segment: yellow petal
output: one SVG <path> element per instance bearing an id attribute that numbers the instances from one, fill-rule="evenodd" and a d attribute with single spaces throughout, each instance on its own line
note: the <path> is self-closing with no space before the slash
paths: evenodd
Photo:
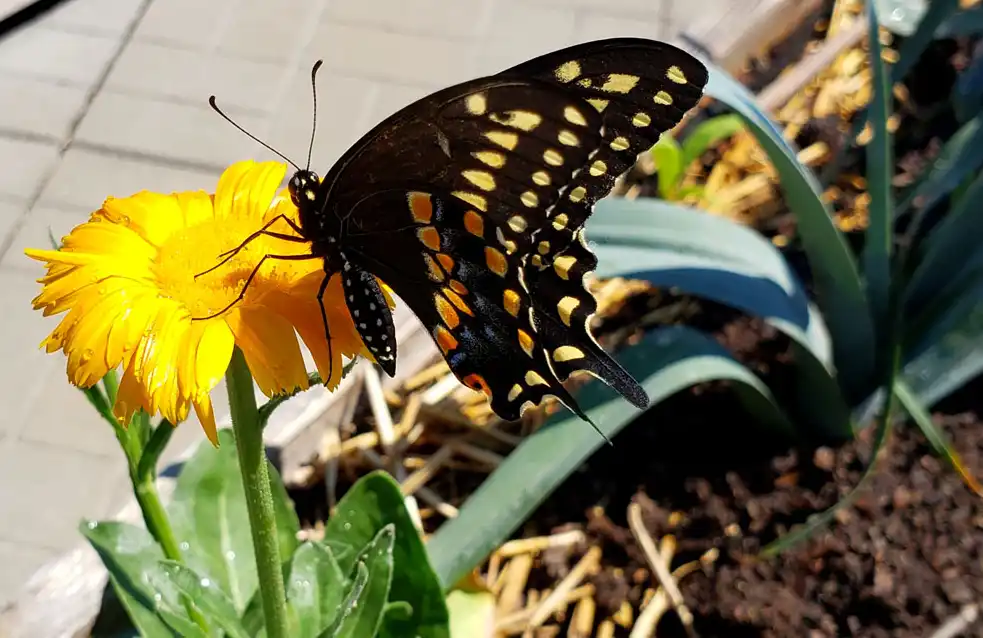
<path id="1" fill-rule="evenodd" d="M 235 313 L 230 313 L 229 325 L 235 335 L 236 342 L 242 350 L 250 370 L 263 393 L 269 396 L 297 389 L 307 389 L 307 377 L 302 355 L 292 326 L 287 320 L 264 308 L 242 307 Z"/>
<path id="2" fill-rule="evenodd" d="M 232 164 L 220 177 L 216 190 L 214 202 L 215 216 L 221 218 L 237 215 L 260 218 L 270 206 L 286 171 L 286 165 L 279 162 L 256 162 L 249 160 Z"/>
<path id="3" fill-rule="evenodd" d="M 229 364 L 235 343 L 233 332 L 225 320 L 209 320 L 204 323 L 203 330 L 194 355 L 195 367 L 194 375 L 196 391 L 195 395 L 206 394 L 217 385 L 224 375 Z"/>
<path id="4" fill-rule="evenodd" d="M 185 224 L 189 228 L 210 220 L 214 214 L 211 196 L 203 191 L 185 192 L 175 194 L 178 207 L 182 210 Z"/>
<path id="5" fill-rule="evenodd" d="M 143 386 L 136 378 L 131 368 L 127 368 L 123 374 L 118 388 L 116 401 L 113 407 L 113 413 L 124 425 L 128 425 L 134 414 L 141 409 L 146 409 L 149 402 Z"/>
<path id="6" fill-rule="evenodd" d="M 217 430 L 212 403 L 208 394 L 205 394 L 199 398 L 194 400 L 194 407 L 199 421 L 209 441 L 217 448 L 219 444 Z"/>
<path id="7" fill-rule="evenodd" d="M 102 219 L 111 222 L 109 225 L 128 229 L 154 247 L 159 247 L 173 234 L 183 228 L 183 215 L 174 196 L 146 191 L 142 191 L 129 197 L 121 198 L 108 198 L 96 215 Z"/>

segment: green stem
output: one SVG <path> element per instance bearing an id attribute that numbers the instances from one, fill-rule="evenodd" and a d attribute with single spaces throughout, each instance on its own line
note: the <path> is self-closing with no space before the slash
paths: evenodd
<path id="1" fill-rule="evenodd" d="M 262 435 L 262 426 L 255 398 L 253 380 L 242 352 L 238 348 L 234 349 L 230 365 L 226 373 L 226 379 L 232 419 L 256 559 L 266 629 L 268 638 L 287 638 L 287 620 L 285 590 L 280 558 L 272 494 Z"/>

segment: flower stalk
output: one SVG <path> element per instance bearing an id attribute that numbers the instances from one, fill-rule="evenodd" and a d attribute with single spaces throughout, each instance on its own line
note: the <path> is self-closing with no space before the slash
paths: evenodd
<path id="1" fill-rule="evenodd" d="M 242 351 L 237 346 L 233 351 L 226 378 L 231 414 L 253 543 L 266 629 L 268 638 L 287 638 L 286 597 L 279 550 L 273 500 L 262 435 L 262 426 L 253 388 L 253 380 Z"/>

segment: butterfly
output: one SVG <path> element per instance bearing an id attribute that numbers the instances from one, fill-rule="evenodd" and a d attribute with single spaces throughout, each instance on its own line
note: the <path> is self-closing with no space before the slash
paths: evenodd
<path id="1" fill-rule="evenodd" d="M 283 217 L 299 237 L 269 230 L 276 219 L 256 233 L 311 243 L 310 255 L 263 257 L 323 259 L 325 274 L 318 296 L 320 302 L 332 277 L 340 277 L 347 306 L 364 345 L 389 377 L 395 374 L 397 351 L 393 318 L 379 281 L 385 282 L 421 320 L 455 376 L 464 384 L 487 395 L 492 411 L 505 420 L 517 420 L 525 409 L 553 396 L 583 419 L 590 421 L 562 383 L 579 371 L 598 377 L 639 408 L 648 405 L 647 393 L 593 338 L 589 323 L 598 306 L 584 282 L 598 262 L 585 240 L 584 227 L 596 201 L 610 193 L 616 178 L 625 172 L 699 101 L 708 78 L 706 67 L 685 51 L 661 42 L 632 38 L 616 38 L 585 43 L 548 53 L 488 77 L 471 80 L 430 94 L 390 116 L 357 141 L 322 178 L 308 168 L 296 170 L 287 186 L 300 223 Z M 322 304 L 322 316 L 329 348 L 332 340 Z"/>

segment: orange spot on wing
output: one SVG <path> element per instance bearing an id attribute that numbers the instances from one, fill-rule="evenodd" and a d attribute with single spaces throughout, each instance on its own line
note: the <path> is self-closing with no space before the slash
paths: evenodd
<path id="1" fill-rule="evenodd" d="M 455 264 L 454 260 L 448 255 L 444 253 L 440 253 L 436 256 L 438 261 L 445 271 L 449 274 L 451 274 Z"/>
<path id="2" fill-rule="evenodd" d="M 435 251 L 440 250 L 440 238 L 439 234 L 435 228 L 431 226 L 427 226 L 417 231 L 417 235 L 420 241 L 428 248 Z"/>
<path id="3" fill-rule="evenodd" d="M 460 322 L 459 316 L 454 308 L 448 300 L 438 293 L 434 295 L 435 307 L 443 322 L 452 330 L 456 328 Z"/>
<path id="4" fill-rule="evenodd" d="M 483 392 L 487 397 L 492 398 L 492 392 L 484 377 L 478 374 L 469 374 L 462 380 L 465 385 L 473 390 Z"/>
<path id="5" fill-rule="evenodd" d="M 485 251 L 486 263 L 489 269 L 500 276 L 504 276 L 508 269 L 507 261 L 503 253 L 495 248 L 486 246 Z"/>
<path id="6" fill-rule="evenodd" d="M 444 273 L 434 259 L 430 255 L 425 255 L 425 259 L 427 264 L 429 277 L 433 281 L 439 283 L 443 281 L 445 277 Z"/>
<path id="7" fill-rule="evenodd" d="M 483 237 L 484 231 L 484 224 L 482 216 L 477 212 L 469 210 L 464 214 L 464 224 L 467 231 L 473 235 L 479 237 Z"/>
<path id="8" fill-rule="evenodd" d="M 461 295 L 465 295 L 470 294 L 468 290 L 461 282 L 452 279 L 449 283 L 450 288 L 455 292 Z"/>
<path id="9" fill-rule="evenodd" d="M 533 355 L 534 339 L 525 331 L 519 328 L 518 333 L 518 339 L 522 348 L 527 355 L 531 357 Z"/>
<path id="10" fill-rule="evenodd" d="M 410 192 L 408 195 L 408 202 L 411 213 L 414 220 L 421 223 L 428 223 L 432 220 L 433 208 L 431 198 L 429 194 L 420 192 Z"/>
<path id="11" fill-rule="evenodd" d="M 471 316 L 475 316 L 473 312 L 470 308 L 458 294 L 451 289 L 444 287 L 443 292 L 444 296 L 448 298 L 457 309 Z"/>
<path id="12" fill-rule="evenodd" d="M 519 294 L 515 291 L 510 289 L 506 289 L 503 295 L 503 306 L 513 317 L 518 317 L 521 304 L 521 299 Z"/>
<path id="13" fill-rule="evenodd" d="M 458 347 L 459 344 L 456 338 L 445 327 L 437 325 L 434 330 L 434 336 L 435 340 L 442 352 L 445 356 Z"/>

